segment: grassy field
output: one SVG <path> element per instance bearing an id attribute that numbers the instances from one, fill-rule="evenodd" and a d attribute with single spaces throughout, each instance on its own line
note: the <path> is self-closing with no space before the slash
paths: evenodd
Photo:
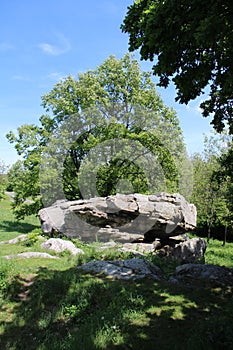
<path id="1" fill-rule="evenodd" d="M 86 255 L 78 259 L 62 253 L 59 259 L 17 259 L 7 260 L 2 256 L 27 251 L 41 251 L 39 243 L 35 239 L 29 247 L 23 243 L 12 245 L 6 244 L 0 245 L 0 350 L 29 350 L 33 349 L 44 350 L 90 350 L 95 349 L 138 350 L 165 349 L 170 350 L 233 349 L 233 304 L 232 291 L 228 288 L 199 285 L 190 287 L 147 279 L 135 281 L 120 281 L 87 274 L 76 269 L 77 265 L 89 260 L 113 258 L 113 252 L 97 253 L 93 246 L 85 246 L 76 240 L 76 245 L 85 250 Z M 0 241 L 13 238 L 23 233 L 37 232 L 39 227 L 38 219 L 32 217 L 20 223 L 15 222 L 10 210 L 10 201 L 0 201 Z M 224 248 L 218 240 L 211 240 L 207 250 L 205 262 L 233 267 L 233 244 L 227 243 Z M 175 265 L 167 266 L 161 261 L 160 265 L 167 275 L 175 269 Z M 125 258 L 126 254 L 114 253 L 115 258 Z"/>

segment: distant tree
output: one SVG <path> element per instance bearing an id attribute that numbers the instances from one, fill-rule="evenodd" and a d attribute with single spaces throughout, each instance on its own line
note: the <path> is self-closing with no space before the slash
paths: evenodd
<path id="1" fill-rule="evenodd" d="M 15 215 L 18 219 L 22 219 L 26 216 L 37 213 L 41 207 L 40 192 L 38 181 L 38 168 L 35 166 L 28 167 L 27 162 L 19 160 L 14 164 L 13 164 L 9 170 L 8 175 L 8 182 L 7 189 L 13 191 L 14 191 L 14 199 L 13 206 Z"/>
<path id="2" fill-rule="evenodd" d="M 220 160 L 221 158 L 227 151 L 229 136 L 223 135 L 218 137 L 214 136 L 207 138 L 206 136 L 204 143 L 204 150 L 202 154 L 196 153 L 192 158 L 194 174 L 192 201 L 197 206 L 198 230 L 207 231 L 208 240 L 211 236 L 211 231 L 217 228 L 230 226 L 228 225 L 231 219 L 232 213 L 230 209 L 230 205 L 228 195 L 229 188 L 226 179 L 219 181 L 219 171 L 221 171 Z"/>
<path id="3" fill-rule="evenodd" d="M 0 200 L 4 198 L 5 192 L 7 185 L 7 175 L 8 169 L 9 167 L 2 161 L 0 161 Z"/>
<path id="4" fill-rule="evenodd" d="M 225 201 L 227 204 L 224 211 L 221 219 L 224 224 L 225 228 L 224 242 L 225 244 L 228 229 L 232 230 L 233 220 L 233 152 L 232 139 L 231 142 L 228 142 L 228 148 L 227 152 L 223 153 L 219 159 L 218 160 L 218 168 L 214 173 L 214 177 L 220 185 L 224 184 L 225 188 Z"/>
<path id="5" fill-rule="evenodd" d="M 141 59 L 156 61 L 152 71 L 160 78 L 159 85 L 166 88 L 172 79 L 177 89 L 176 101 L 186 104 L 202 94 L 205 87 L 209 85 L 209 98 L 200 105 L 203 110 L 203 116 L 213 116 L 212 124 L 218 132 L 222 131 L 227 120 L 230 132 L 233 133 L 233 45 L 233 0 L 183 0 L 179 1 L 163 0 L 137 0 L 129 8 L 121 29 L 129 35 L 129 51 L 140 49 Z"/>
<path id="6" fill-rule="evenodd" d="M 42 97 L 42 104 L 48 114 L 40 117 L 40 125 L 22 125 L 18 130 L 17 134 L 10 132 L 7 136 L 10 142 L 15 144 L 15 148 L 23 158 L 22 168 L 19 173 L 19 180 L 13 188 L 16 193 L 15 212 L 19 218 L 32 213 L 36 213 L 42 205 L 40 190 L 48 197 L 47 203 L 51 203 L 61 195 L 59 179 L 62 175 L 63 194 L 69 199 L 82 198 L 81 187 L 87 190 L 89 196 L 96 194 L 92 191 L 92 185 L 96 179 L 99 194 L 103 195 L 114 193 L 120 185 L 130 181 L 135 190 L 145 192 L 150 186 L 150 175 L 152 178 L 156 168 L 151 168 L 146 184 L 145 175 L 139 171 L 135 160 L 139 160 L 146 147 L 147 151 L 140 164 L 149 170 L 153 162 L 149 154 L 154 155 L 164 170 L 166 187 L 172 191 L 177 190 L 179 180 L 182 176 L 181 169 L 177 163 L 182 162 L 185 155 L 182 133 L 176 113 L 171 109 L 165 106 L 156 91 L 149 73 L 141 72 L 138 62 L 128 54 L 119 60 L 112 55 L 100 65 L 97 69 L 78 75 L 78 80 L 70 76 L 57 83 L 51 91 Z M 136 145 L 140 142 L 141 148 L 133 150 L 127 144 L 123 151 L 117 146 L 120 139 L 125 139 Z M 103 151 L 98 151 L 98 145 L 106 145 L 107 156 L 103 160 L 100 156 Z M 39 181 L 40 169 L 44 162 L 45 171 L 40 180 L 45 180 L 45 186 Z M 67 146 L 65 139 L 70 137 L 71 143 L 64 158 L 64 150 Z M 94 174 L 96 178 L 87 182 L 88 174 Z M 29 204 L 26 198 L 34 201 Z M 50 189 L 56 193 L 51 195 Z M 48 159 L 43 160 L 48 153 Z M 97 151 L 90 153 L 93 149 Z M 113 140 L 111 144 L 107 142 Z"/>

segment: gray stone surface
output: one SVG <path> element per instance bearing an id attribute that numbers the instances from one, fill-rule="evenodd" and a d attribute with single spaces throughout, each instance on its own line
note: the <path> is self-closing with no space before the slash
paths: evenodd
<path id="1" fill-rule="evenodd" d="M 123 246 L 119 248 L 119 251 L 132 252 L 140 253 L 144 254 L 151 253 L 155 251 L 155 246 L 152 242 L 152 244 L 146 243 L 126 243 L 122 245 Z"/>
<path id="2" fill-rule="evenodd" d="M 73 255 L 84 254 L 84 252 L 83 250 L 78 248 L 70 241 L 65 240 L 58 238 L 51 238 L 46 241 L 40 244 L 43 249 L 46 249 L 51 250 L 57 253 L 62 253 L 60 252 L 68 251 Z"/>
<path id="3" fill-rule="evenodd" d="M 24 234 L 20 235 L 16 237 L 13 239 L 12 239 L 5 241 L 1 241 L 0 244 L 16 244 L 20 242 L 24 242 L 28 239 L 28 235 L 27 234 Z"/>
<path id="4" fill-rule="evenodd" d="M 193 230 L 196 225 L 196 209 L 194 205 L 187 202 L 184 197 L 179 194 L 170 194 L 162 192 L 157 195 L 152 195 L 132 194 L 128 195 L 118 194 L 114 196 L 102 197 L 97 197 L 87 200 L 65 201 L 56 202 L 53 206 L 39 210 L 39 216 L 43 232 L 50 235 L 56 232 L 68 237 L 76 237 L 86 241 L 107 241 L 111 240 L 122 242 L 128 242 L 144 236 L 148 242 L 154 241 L 156 237 L 160 238 L 181 235 L 188 231 Z"/>
<path id="5" fill-rule="evenodd" d="M 29 238 L 28 234 L 23 234 L 18 236 L 13 239 L 12 239 L 5 241 L 1 241 L 0 244 L 16 244 L 18 243 L 27 241 Z M 42 241 L 46 239 L 43 236 L 39 235 L 37 239 Z"/>
<path id="6" fill-rule="evenodd" d="M 187 240 L 174 245 L 174 246 L 170 245 L 166 245 L 160 249 L 154 254 L 156 254 L 161 257 L 169 258 L 173 258 L 177 260 L 178 262 L 183 264 L 186 263 L 196 263 L 202 261 L 204 261 L 204 255 L 207 247 L 207 243 L 204 239 L 200 238 L 194 238 Z"/>
<path id="7" fill-rule="evenodd" d="M 101 274 L 118 279 L 137 279 L 141 278 L 148 277 L 152 278 L 156 280 L 160 280 L 164 278 L 163 274 L 159 268 L 153 264 L 143 259 L 133 258 L 134 259 L 123 260 L 101 261 L 91 261 L 83 265 L 78 267 L 78 270 L 82 270 L 93 273 L 97 274 Z"/>
<path id="8" fill-rule="evenodd" d="M 16 255 L 11 255 L 5 256 L 3 257 L 7 259 L 20 258 L 45 258 L 54 259 L 58 259 L 58 257 L 50 255 L 51 254 L 40 252 L 26 252 L 24 253 L 20 253 Z"/>
<path id="9" fill-rule="evenodd" d="M 170 278 L 170 282 L 177 282 L 192 283 L 199 280 L 209 282 L 216 284 L 229 286 L 233 287 L 233 268 L 228 268 L 224 266 L 220 266 L 209 264 L 183 264 L 185 265 L 178 266 L 174 275 Z"/>
<path id="10" fill-rule="evenodd" d="M 97 247 L 96 250 L 96 251 L 100 252 L 98 251 L 103 251 L 109 249 L 113 249 L 114 247 L 114 250 L 117 246 L 117 243 L 113 241 L 109 241 L 111 242 L 107 242 L 101 245 L 101 247 Z"/>

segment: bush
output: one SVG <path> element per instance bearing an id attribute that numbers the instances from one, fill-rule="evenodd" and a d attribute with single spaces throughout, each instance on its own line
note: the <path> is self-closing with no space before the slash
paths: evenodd
<path id="1" fill-rule="evenodd" d="M 29 233 L 28 232 L 28 237 L 26 241 L 22 243 L 26 246 L 29 247 L 30 247 L 37 243 L 39 241 L 39 237 L 41 234 L 41 229 L 39 228 L 37 228 L 33 230 Z"/>

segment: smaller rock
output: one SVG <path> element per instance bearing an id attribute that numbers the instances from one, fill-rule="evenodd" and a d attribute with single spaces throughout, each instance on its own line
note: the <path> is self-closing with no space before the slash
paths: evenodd
<path id="1" fill-rule="evenodd" d="M 135 279 L 147 277 L 150 277 L 156 280 L 160 280 L 163 279 L 163 275 L 160 269 L 156 266 L 148 261 L 143 259 L 133 258 L 132 259 L 124 260 L 102 261 L 91 261 L 77 268 L 80 270 L 83 270 L 89 272 L 97 273 L 102 273 L 110 277 L 118 279 Z"/>
<path id="2" fill-rule="evenodd" d="M 16 237 L 13 239 L 5 241 L 1 241 L 0 244 L 17 244 L 17 243 L 26 241 L 28 239 L 28 235 L 27 234 L 23 234 L 21 235 L 20 235 Z"/>
<path id="3" fill-rule="evenodd" d="M 182 242 L 183 241 L 187 241 L 189 238 L 187 234 L 185 233 L 186 234 L 182 234 L 177 236 L 173 236 L 172 239 L 178 241 Z"/>
<path id="4" fill-rule="evenodd" d="M 186 264 L 177 267 L 176 270 L 175 275 L 172 276 L 170 281 L 172 282 L 174 281 L 181 282 L 187 282 L 191 283 L 197 280 L 209 281 L 210 282 L 222 285 L 225 285 L 233 287 L 233 268 L 228 268 L 224 266 L 221 266 L 209 264 Z"/>
<path id="5" fill-rule="evenodd" d="M 155 247 L 153 243 L 152 244 L 148 243 L 126 243 L 121 246 L 123 247 L 119 249 L 119 251 L 134 252 L 143 253 L 141 254 L 149 253 L 153 252 L 155 249 Z"/>
<path id="6" fill-rule="evenodd" d="M 3 257 L 7 259 L 11 259 L 19 257 L 20 258 L 45 258 L 54 259 L 58 259 L 58 257 L 53 256 L 47 253 L 39 252 L 26 252 L 24 253 L 20 253 L 16 255 L 12 255 L 4 256 Z"/>
<path id="7" fill-rule="evenodd" d="M 117 250 L 120 252 L 130 253 L 136 256 L 145 256 L 145 254 L 139 251 L 132 248 L 128 248 L 123 246 L 124 247 L 122 247 Z"/>
<path id="8" fill-rule="evenodd" d="M 51 238 L 41 244 L 41 248 L 46 249 L 54 251 L 57 253 L 62 253 L 60 252 L 68 251 L 73 255 L 84 254 L 84 252 L 83 250 L 76 247 L 71 241 L 63 240 L 59 238 Z"/>
<path id="9" fill-rule="evenodd" d="M 108 242 L 107 242 L 102 245 L 101 246 L 101 247 L 96 248 L 96 251 L 103 251 L 109 249 L 115 248 L 117 245 L 117 243 L 112 241 Z"/>
<path id="10" fill-rule="evenodd" d="M 156 252 L 155 254 L 161 257 L 172 258 L 183 264 L 188 263 L 196 263 L 204 260 L 204 256 L 206 248 L 207 248 L 207 244 L 205 240 L 201 238 L 193 238 L 188 240 L 174 245 L 174 246 L 170 245 L 166 245 Z"/>
<path id="11" fill-rule="evenodd" d="M 29 238 L 28 234 L 23 234 L 21 235 L 20 235 L 12 239 L 5 241 L 1 241 L 0 244 L 16 244 L 18 243 L 27 241 Z M 44 237 L 40 235 L 38 237 L 39 240 L 44 240 Z"/>

